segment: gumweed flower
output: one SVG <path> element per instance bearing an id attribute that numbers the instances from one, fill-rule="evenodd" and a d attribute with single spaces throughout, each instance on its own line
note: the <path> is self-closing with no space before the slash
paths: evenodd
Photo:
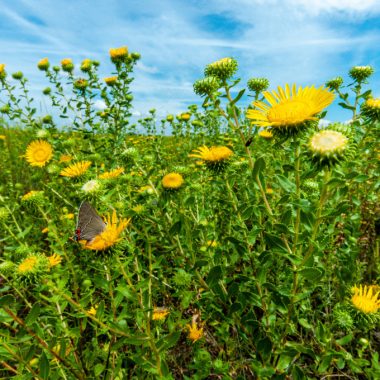
<path id="1" fill-rule="evenodd" d="M 204 72 L 206 77 L 209 76 L 213 76 L 223 81 L 224 81 L 232 77 L 236 72 L 238 68 L 238 64 L 236 60 L 230 57 L 226 57 L 207 65 Z"/>
<path id="2" fill-rule="evenodd" d="M 48 58 L 44 58 L 40 60 L 37 65 L 38 69 L 42 71 L 47 71 L 49 68 L 50 64 Z"/>
<path id="3" fill-rule="evenodd" d="M 358 82 L 362 82 L 369 78 L 374 72 L 374 71 L 373 67 L 369 66 L 355 66 L 351 68 L 349 72 L 349 76 L 353 79 Z"/>
<path id="4" fill-rule="evenodd" d="M 372 121 L 380 121 L 380 98 L 369 98 L 363 103 L 361 107 L 361 111 L 362 115 L 367 117 Z"/>
<path id="5" fill-rule="evenodd" d="M 117 83 L 118 79 L 118 77 L 116 76 L 111 76 L 113 77 L 108 77 L 104 78 L 104 82 L 105 82 L 107 86 L 113 86 Z"/>
<path id="6" fill-rule="evenodd" d="M 44 192 L 42 191 L 33 190 L 31 191 L 22 196 L 21 201 L 26 202 L 34 202 L 39 200 L 43 200 L 43 198 Z"/>
<path id="7" fill-rule="evenodd" d="M 66 58 L 61 60 L 61 66 L 63 71 L 71 73 L 72 72 L 74 68 L 74 63 L 73 65 L 72 59 Z"/>
<path id="8" fill-rule="evenodd" d="M 265 129 L 263 130 L 262 130 L 257 134 L 261 137 L 267 140 L 269 140 L 273 138 L 273 133 L 269 130 Z"/>
<path id="9" fill-rule="evenodd" d="M 210 96 L 216 91 L 220 88 L 220 81 L 217 77 L 213 76 L 208 76 L 208 77 L 198 80 L 194 83 L 193 88 L 195 93 L 200 96 Z"/>
<path id="10" fill-rule="evenodd" d="M 174 115 L 170 114 L 168 116 L 167 114 L 166 120 L 171 123 L 171 121 L 172 123 L 174 119 Z"/>
<path id="11" fill-rule="evenodd" d="M 301 86 L 297 88 L 295 84 L 291 88 L 287 83 L 284 89 L 279 86 L 277 91 L 264 91 L 263 94 L 267 102 L 259 101 L 252 102 L 255 109 L 249 109 L 246 114 L 247 118 L 252 120 L 252 123 L 261 127 L 272 127 L 271 131 L 274 133 L 287 134 L 296 132 L 303 127 L 309 122 L 318 120 L 317 114 L 321 112 L 326 107 L 331 104 L 334 99 L 334 94 L 323 88 L 308 87 L 302 88 Z"/>
<path id="12" fill-rule="evenodd" d="M 17 71 L 19 72 L 16 72 L 12 74 L 12 78 L 16 80 L 21 80 L 23 77 L 23 73 L 21 71 Z"/>
<path id="13" fill-rule="evenodd" d="M 252 78 L 248 80 L 247 85 L 247 86 L 249 90 L 258 94 L 268 89 L 269 85 L 269 80 L 265 78 Z"/>
<path id="14" fill-rule="evenodd" d="M 92 194 L 97 192 L 99 191 L 101 187 L 100 183 L 96 180 L 90 180 L 83 185 L 81 189 L 86 193 Z"/>
<path id="15" fill-rule="evenodd" d="M 180 118 L 181 120 L 186 122 L 190 120 L 191 116 L 191 114 L 187 112 L 180 114 Z"/>
<path id="16" fill-rule="evenodd" d="M 181 174 L 173 172 L 168 174 L 163 177 L 162 181 L 162 185 L 165 189 L 170 190 L 176 190 L 183 186 L 184 180 Z"/>
<path id="17" fill-rule="evenodd" d="M 16 268 L 16 273 L 20 278 L 25 279 L 32 280 L 37 278 L 44 273 L 48 272 L 49 266 L 49 262 L 46 256 L 39 254 L 30 254 L 18 264 Z"/>
<path id="18" fill-rule="evenodd" d="M 73 158 L 71 155 L 63 154 L 60 157 L 59 162 L 62 163 L 66 162 L 70 162 Z"/>
<path id="19" fill-rule="evenodd" d="M 48 259 L 48 267 L 50 268 L 59 264 L 60 264 L 62 260 L 61 256 L 55 253 L 51 256 L 47 257 Z"/>
<path id="20" fill-rule="evenodd" d="M 191 324 L 187 324 L 186 326 L 189 331 L 188 336 L 189 339 L 194 343 L 203 337 L 204 334 L 203 327 L 198 327 L 195 321 L 193 320 Z"/>
<path id="21" fill-rule="evenodd" d="M 342 85 L 343 83 L 343 78 L 339 76 L 330 80 L 325 83 L 325 86 L 330 89 L 333 90 L 337 91 Z"/>
<path id="22" fill-rule="evenodd" d="M 49 132 L 45 129 L 38 129 L 36 132 L 36 137 L 40 139 L 45 138 L 49 136 Z"/>
<path id="23" fill-rule="evenodd" d="M 95 316 L 97 311 L 97 307 L 91 306 L 91 308 L 86 312 L 89 314 L 93 316 Z"/>
<path id="24" fill-rule="evenodd" d="M 326 165 L 331 165 L 337 163 L 345 158 L 344 156 L 347 151 L 349 139 L 342 133 L 337 131 L 328 129 L 329 130 L 323 130 L 314 134 L 309 141 L 308 147 L 314 161 L 319 164 Z"/>
<path id="25" fill-rule="evenodd" d="M 155 307 L 153 311 L 152 320 L 161 320 L 165 319 L 170 312 L 167 308 L 161 307 Z"/>
<path id="26" fill-rule="evenodd" d="M 99 175 L 99 178 L 102 179 L 113 179 L 118 177 L 124 172 L 124 168 L 122 167 L 118 167 L 120 168 L 117 168 L 107 172 L 105 172 Z"/>
<path id="27" fill-rule="evenodd" d="M 5 70 L 5 66 L 7 65 L 4 64 L 0 64 L 0 80 L 4 80 L 5 79 L 7 74 Z"/>
<path id="28" fill-rule="evenodd" d="M 91 165 L 91 161 L 81 161 L 76 163 L 75 163 L 62 170 L 60 173 L 61 176 L 70 177 L 78 177 L 84 174 L 88 169 Z"/>
<path id="29" fill-rule="evenodd" d="M 83 72 L 90 72 L 92 67 L 92 61 L 89 59 L 84 59 L 81 64 L 80 69 Z"/>
<path id="30" fill-rule="evenodd" d="M 82 78 L 80 78 L 76 80 L 73 85 L 74 85 L 75 88 L 82 91 L 86 89 L 88 86 L 88 81 Z"/>
<path id="31" fill-rule="evenodd" d="M 226 165 L 233 154 L 232 150 L 225 146 L 213 146 L 209 148 L 206 145 L 197 149 L 193 150 L 194 153 L 189 155 L 189 157 L 199 158 L 205 163 L 208 168 L 217 170 L 222 169 Z"/>
<path id="32" fill-rule="evenodd" d="M 125 46 L 121 46 L 123 47 L 115 48 L 111 48 L 109 51 L 110 57 L 112 62 L 114 63 L 118 63 L 124 61 L 128 56 L 128 48 Z"/>
<path id="33" fill-rule="evenodd" d="M 355 286 L 351 289 L 353 294 L 351 298 L 352 305 L 357 309 L 361 311 L 366 314 L 375 313 L 380 309 L 380 288 L 375 285 L 365 286 L 360 285 L 359 287 Z"/>
<path id="34" fill-rule="evenodd" d="M 123 218 L 119 220 L 116 214 L 116 212 L 114 209 L 112 216 L 108 215 L 106 219 L 106 226 L 102 233 L 96 236 L 90 241 L 86 242 L 83 246 L 85 249 L 96 250 L 104 250 L 114 245 L 121 240 L 120 234 L 127 227 L 130 222 L 130 219 L 123 219 Z"/>
<path id="35" fill-rule="evenodd" d="M 48 161 L 52 158 L 53 152 L 52 146 L 48 142 L 41 140 L 32 141 L 28 146 L 26 150 L 26 154 L 25 154 L 27 162 L 32 166 L 42 167 L 45 166 Z"/>

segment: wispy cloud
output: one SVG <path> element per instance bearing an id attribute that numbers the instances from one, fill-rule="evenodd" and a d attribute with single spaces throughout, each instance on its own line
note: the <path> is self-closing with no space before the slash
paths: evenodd
<path id="1" fill-rule="evenodd" d="M 36 98 L 46 82 L 36 67 L 38 60 L 46 56 L 56 64 L 64 57 L 72 57 L 76 63 L 87 57 L 101 61 L 100 75 L 107 76 L 114 70 L 108 58 L 109 47 L 128 45 L 130 50 L 140 52 L 142 57 L 135 70 L 135 79 L 132 84 L 135 112 L 144 115 L 152 108 L 156 108 L 160 114 L 182 112 L 189 104 L 202 102 L 192 92 L 192 83 L 202 76 L 205 65 L 224 56 L 233 56 L 238 59 L 240 65 L 239 74 L 242 78 L 242 86 L 251 76 L 267 76 L 273 86 L 288 82 L 302 84 L 322 84 L 331 77 L 344 74 L 355 64 L 370 64 L 380 69 L 380 55 L 374 47 L 380 44 L 380 30 L 378 19 L 380 12 L 380 3 L 374 0 L 191 0 L 184 2 L 176 0 L 146 1 L 97 0 L 76 2 L 59 0 L 53 2 L 46 0 L 16 0 L 0 7 L 0 40 L 1 62 L 6 63 L 9 72 L 22 70 L 30 80 Z M 348 114 L 332 105 L 328 118 L 332 120 L 347 119 Z M 372 80 L 374 90 L 380 87 L 380 78 L 377 73 Z"/>

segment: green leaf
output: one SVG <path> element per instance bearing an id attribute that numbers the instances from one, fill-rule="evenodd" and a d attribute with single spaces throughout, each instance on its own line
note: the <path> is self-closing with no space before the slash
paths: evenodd
<path id="1" fill-rule="evenodd" d="M 252 172 L 252 176 L 255 180 L 256 178 L 262 170 L 264 170 L 266 165 L 263 157 L 260 157 L 255 161 L 254 166 Z"/>
<path id="2" fill-rule="evenodd" d="M 245 91 L 245 89 L 242 89 L 235 98 L 234 100 L 233 98 L 232 104 L 236 104 L 240 99 L 243 95 Z"/>
<path id="3" fill-rule="evenodd" d="M 353 337 L 353 334 L 349 334 L 337 340 L 336 341 L 337 344 L 342 346 L 346 344 L 347 344 L 352 341 Z"/>
<path id="4" fill-rule="evenodd" d="M 160 339 L 157 343 L 157 348 L 159 352 L 165 351 L 170 348 L 174 346 L 178 341 L 181 335 L 181 331 L 176 331 Z"/>
<path id="5" fill-rule="evenodd" d="M 296 188 L 296 185 L 286 177 L 282 175 L 277 175 L 276 177 L 280 186 L 287 192 L 295 192 Z"/>
<path id="6" fill-rule="evenodd" d="M 50 368 L 49 362 L 45 354 L 45 352 L 43 352 L 39 360 L 39 374 L 43 379 L 47 379 L 49 378 Z"/>
<path id="7" fill-rule="evenodd" d="M 150 340 L 150 337 L 144 334 L 139 334 L 141 335 L 136 335 L 132 337 L 128 338 L 125 339 L 125 343 L 138 346 L 138 345 L 142 345 Z"/>
<path id="8" fill-rule="evenodd" d="M 354 111 L 355 109 L 355 107 L 347 105 L 346 103 L 341 102 L 337 104 L 339 105 L 343 108 L 348 109 Z"/>
<path id="9" fill-rule="evenodd" d="M 94 373 L 95 377 L 97 377 L 104 371 L 105 367 L 103 364 L 98 363 L 98 364 L 95 365 L 94 369 Z"/>
<path id="10" fill-rule="evenodd" d="M 307 267 L 308 268 L 301 269 L 298 273 L 304 278 L 310 281 L 317 282 L 323 275 L 324 274 L 322 270 L 317 268 Z"/>
<path id="11" fill-rule="evenodd" d="M 32 324 L 39 316 L 40 312 L 40 306 L 38 302 L 36 303 L 35 303 L 25 319 L 25 323 L 28 325 Z"/>
<path id="12" fill-rule="evenodd" d="M 286 246 L 282 240 L 278 236 L 267 233 L 264 234 L 264 235 L 266 243 L 272 248 L 278 248 L 283 251 L 287 253 L 288 253 L 287 247 Z"/>
<path id="13" fill-rule="evenodd" d="M 15 298 L 11 295 L 9 294 L 0 298 L 0 307 L 10 307 L 10 305 L 16 302 Z"/>
<path id="14" fill-rule="evenodd" d="M 212 289 L 218 282 L 218 281 L 222 279 L 223 278 L 223 274 L 222 267 L 218 265 L 212 268 L 211 269 L 208 276 L 206 280 L 206 282 Z"/>

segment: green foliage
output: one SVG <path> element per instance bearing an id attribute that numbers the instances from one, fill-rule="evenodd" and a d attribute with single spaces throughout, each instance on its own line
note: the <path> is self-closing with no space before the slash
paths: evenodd
<path id="1" fill-rule="evenodd" d="M 43 90 L 55 110 L 50 117 L 37 118 L 25 76 L 9 83 L 3 67 L 0 95 L 3 117 L 0 133 L 0 276 L 0 334 L 1 378 L 30 379 L 144 378 L 183 379 L 231 378 L 298 379 L 344 376 L 354 379 L 378 379 L 380 375 L 379 354 L 379 312 L 364 313 L 352 302 L 350 290 L 354 284 L 379 284 L 379 177 L 377 133 L 379 125 L 357 112 L 366 96 L 361 92 L 366 78 L 355 76 L 354 103 L 349 103 L 349 94 L 340 94 L 344 107 L 353 110 L 353 122 L 347 126 L 339 124 L 334 127 L 353 141 L 349 158 L 320 169 L 307 154 L 308 135 L 302 133 L 265 141 L 258 134 L 259 128 L 248 121 L 238 104 L 246 90 L 237 88 L 240 79 L 230 79 L 236 72 L 238 62 L 227 60 L 210 66 L 206 74 L 219 75 L 218 83 L 202 83 L 201 95 L 206 96 L 202 107 L 193 106 L 175 118 L 172 114 L 159 122 L 154 108 L 143 118 L 132 124 L 131 111 L 133 97 L 129 90 L 134 65 L 140 56 L 116 49 L 114 78 L 104 85 L 97 75 L 99 64 L 86 59 L 81 66 L 83 82 L 79 82 L 71 66 L 64 72 L 44 59 L 38 66 L 48 79 L 50 90 Z M 131 218 L 131 222 L 115 244 L 105 251 L 91 251 L 73 241 L 78 205 L 88 199 L 102 217 L 114 210 L 119 218 Z M 24 158 L 27 145 L 37 139 L 42 139 L 52 145 L 53 157 L 44 167 L 31 167 Z M 192 151 L 203 146 L 226 146 L 234 151 L 229 160 L 210 161 L 188 157 Z M 59 175 L 71 162 L 91 161 L 91 166 L 82 176 L 67 178 Z M 184 176 L 184 183 L 178 191 L 166 192 L 161 183 L 164 174 L 176 172 Z M 93 107 L 99 95 L 107 105 L 100 114 Z M 261 87 L 255 89 L 257 99 L 268 81 L 258 77 Z M 57 128 L 56 115 L 66 121 L 68 126 Z M 40 191 L 31 198 L 23 197 L 31 191 Z M 334 89 L 340 92 L 341 86 L 334 82 Z M 224 170 L 207 170 L 214 165 Z M 112 178 L 112 169 L 121 171 Z"/>

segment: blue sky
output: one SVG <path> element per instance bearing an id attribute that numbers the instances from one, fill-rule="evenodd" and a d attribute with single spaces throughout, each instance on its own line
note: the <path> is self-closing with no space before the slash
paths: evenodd
<path id="1" fill-rule="evenodd" d="M 156 108 L 159 116 L 185 111 L 188 105 L 202 102 L 192 91 L 192 82 L 202 77 L 205 65 L 226 56 L 232 56 L 240 62 L 238 76 L 242 78 L 242 87 L 250 77 L 267 77 L 271 83 L 271 89 L 289 82 L 304 85 L 321 85 L 333 77 L 341 74 L 349 84 L 347 72 L 354 65 L 371 65 L 377 70 L 370 83 L 376 97 L 380 95 L 380 1 L 376 0 L 198 0 L 123 0 L 13 0 L 2 2 L 0 9 L 0 63 L 5 63 L 9 73 L 21 70 L 30 81 L 32 92 L 41 107 L 41 90 L 49 84 L 35 64 L 42 58 L 47 57 L 54 64 L 58 64 L 62 58 L 71 58 L 78 64 L 85 58 L 100 60 L 100 76 L 109 76 L 112 70 L 108 54 L 109 48 L 127 45 L 129 50 L 141 53 L 142 57 L 136 69 L 132 90 L 135 98 L 134 111 L 136 115 L 144 115 L 152 108 Z M 346 120 L 350 118 L 350 113 L 337 107 L 337 101 L 329 109 L 328 120 Z"/>

